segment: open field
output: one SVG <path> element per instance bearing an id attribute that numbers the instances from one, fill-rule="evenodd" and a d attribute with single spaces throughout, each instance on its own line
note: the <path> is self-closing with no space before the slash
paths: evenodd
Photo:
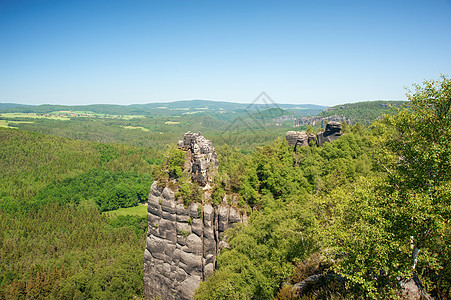
<path id="1" fill-rule="evenodd" d="M 71 118 L 64 116 L 49 114 L 46 115 L 34 113 L 2 113 L 0 116 L 6 118 L 10 119 L 19 118 L 43 119 L 62 120 L 64 121 L 69 120 Z"/>
<path id="2" fill-rule="evenodd" d="M 134 119 L 145 118 L 145 115 L 119 115 L 101 114 L 88 111 L 55 111 L 47 113 L 1 113 L 0 117 L 9 118 L 7 119 L 24 118 L 41 119 L 64 120 L 69 120 L 72 118 L 80 118 L 78 117 L 84 118 L 88 117 L 95 118 L 102 118 L 117 119 L 130 120 Z"/>
<path id="3" fill-rule="evenodd" d="M 104 212 L 104 214 L 106 214 L 111 217 L 116 216 L 130 215 L 134 215 L 143 217 L 147 216 L 147 205 L 139 203 L 138 206 L 131 207 L 127 208 L 120 208 L 116 210 Z"/>
<path id="4" fill-rule="evenodd" d="M 9 128 L 16 128 L 12 126 L 8 126 L 11 124 L 15 124 L 26 123 L 30 124 L 34 122 L 26 121 L 14 121 L 4 120 L 0 120 L 0 127 Z"/>
<path id="5" fill-rule="evenodd" d="M 142 131 L 149 132 L 150 130 L 146 128 L 138 126 L 121 126 L 122 128 L 129 129 L 141 129 Z"/>

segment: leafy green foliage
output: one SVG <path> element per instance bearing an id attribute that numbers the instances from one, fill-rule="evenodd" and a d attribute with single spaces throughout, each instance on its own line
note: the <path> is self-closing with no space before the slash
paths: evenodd
<path id="1" fill-rule="evenodd" d="M 152 157 L 152 153 L 148 153 L 146 149 L 120 145 L 103 145 L 99 143 L 80 141 L 25 132 L 17 130 L 0 128 L 0 157 L 0 188 L 3 194 L 1 203 L 6 203 L 8 195 L 14 201 L 28 201 L 47 185 L 53 182 L 61 181 L 67 178 L 72 178 L 102 166 L 112 172 L 133 172 L 137 174 L 147 173 L 151 172 L 151 165 L 146 161 Z"/>
<path id="2" fill-rule="evenodd" d="M 340 204 L 317 200 L 343 189 L 347 189 L 361 177 L 376 171 L 377 167 L 370 155 L 375 141 L 368 131 L 362 130 L 355 134 L 351 132 L 338 140 L 321 147 L 301 147 L 296 154 L 285 140 L 279 139 L 251 154 L 244 154 L 230 147 L 218 147 L 218 154 L 221 162 L 215 188 L 212 194 L 214 201 L 219 201 L 223 191 L 230 193 L 238 193 L 246 202 L 244 206 L 254 208 L 248 226 L 234 229 L 228 232 L 227 241 L 232 248 L 222 252 L 218 259 L 218 269 L 206 282 L 202 283 L 196 294 L 197 299 L 270 299 L 276 295 L 281 285 L 294 275 L 296 263 L 308 258 L 312 254 L 319 250 L 327 236 L 322 233 L 321 228 L 332 225 L 335 217 L 345 209 Z"/>
<path id="3" fill-rule="evenodd" d="M 41 205 L 45 203 L 56 202 L 61 204 L 68 203 L 73 203 L 78 204 L 83 200 L 94 199 L 100 210 L 101 211 L 115 210 L 121 207 L 128 207 L 135 206 L 139 203 L 147 199 L 149 187 L 153 181 L 148 173 L 139 175 L 131 172 L 113 172 L 103 169 L 96 169 L 72 178 L 67 178 L 60 182 L 58 181 L 51 183 L 39 191 L 37 195 L 32 198 L 30 202 Z"/>
<path id="4" fill-rule="evenodd" d="M 174 178 L 176 179 L 182 177 L 183 168 L 185 161 L 185 153 L 181 150 L 174 147 L 172 147 L 167 150 L 166 155 L 166 159 L 165 166 L 167 169 L 167 174 L 168 172 L 170 178 Z"/>
<path id="5" fill-rule="evenodd" d="M 338 261 L 337 270 L 349 278 L 349 285 L 362 291 L 366 295 L 372 297 L 385 297 L 392 294 L 398 276 L 409 278 L 415 270 L 429 292 L 439 297 L 449 297 L 451 270 L 448 262 L 451 256 L 450 243 L 451 195 L 450 191 L 451 177 L 451 128 L 451 81 L 443 76 L 441 81 L 426 81 L 423 86 L 415 85 L 416 91 L 409 96 L 410 102 L 409 108 L 403 108 L 396 116 L 387 116 L 383 122 L 374 126 L 380 132 L 386 131 L 386 140 L 380 146 L 386 149 L 379 153 L 386 154 L 378 160 L 388 174 L 388 179 L 360 184 L 355 193 L 347 197 L 348 205 L 345 209 L 340 225 L 334 229 L 336 239 L 340 240 L 335 253 L 347 253 Z"/>
<path id="6" fill-rule="evenodd" d="M 262 214 L 256 213 L 247 227 L 238 227 L 229 232 L 228 239 L 232 250 L 226 250 L 218 257 L 218 269 L 206 282 L 202 283 L 195 296 L 196 299 L 268 299 L 272 298 L 283 281 L 293 273 L 293 262 L 306 256 L 317 248 L 314 237 L 316 228 L 314 216 L 305 204 L 292 202 L 284 207 L 277 208 L 281 204 L 274 202 Z"/>
<path id="7" fill-rule="evenodd" d="M 178 190 L 175 195 L 177 199 L 182 199 L 184 204 L 187 208 L 191 203 L 200 202 L 202 201 L 202 194 L 200 186 L 195 182 L 192 182 L 190 178 L 189 178 L 187 174 L 183 174 L 183 175 L 180 179 L 179 177 L 178 186 Z"/>

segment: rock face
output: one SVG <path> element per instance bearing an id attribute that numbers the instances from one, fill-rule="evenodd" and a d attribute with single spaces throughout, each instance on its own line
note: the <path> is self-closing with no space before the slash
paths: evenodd
<path id="1" fill-rule="evenodd" d="M 317 134 L 317 145 L 321 147 L 326 142 L 331 142 L 340 138 L 342 134 L 341 131 L 341 123 L 337 122 L 329 122 L 326 126 L 325 131 Z"/>
<path id="2" fill-rule="evenodd" d="M 286 134 L 286 139 L 289 145 L 295 146 L 295 148 L 299 146 L 307 146 L 312 142 L 316 144 L 317 139 L 315 135 L 311 133 L 308 133 L 304 131 L 297 132 L 295 131 L 288 131 Z"/>
<path id="3" fill-rule="evenodd" d="M 221 241 L 224 231 L 238 223 L 248 220 L 246 215 L 242 215 L 234 208 L 227 205 L 221 205 L 217 207 L 207 204 L 194 203 L 187 207 L 175 200 L 173 191 L 166 187 L 161 190 L 155 181 L 152 185 L 148 201 L 148 227 L 144 260 L 144 287 L 145 299 L 192 299 L 195 290 L 203 280 L 213 272 L 216 262 L 216 258 L 221 247 L 227 247 L 226 241 Z"/>
<path id="4" fill-rule="evenodd" d="M 295 146 L 295 151 L 298 146 L 307 146 L 313 143 L 319 146 L 323 146 L 324 143 L 333 141 L 337 139 L 342 135 L 341 130 L 341 123 L 337 122 L 329 122 L 326 126 L 325 131 L 316 133 L 316 137 L 314 134 L 303 131 L 288 131 L 285 137 L 289 145 Z"/>
<path id="5" fill-rule="evenodd" d="M 145 299 L 161 299 L 165 300 L 182 299 L 192 299 L 195 291 L 199 284 L 214 271 L 216 264 L 216 258 L 220 250 L 229 245 L 222 238 L 226 230 L 241 222 L 247 222 L 247 216 L 227 204 L 222 204 L 216 207 L 211 204 L 192 203 L 189 207 L 185 207 L 182 200 L 176 198 L 176 194 L 168 187 L 159 187 L 156 180 L 151 187 L 148 202 L 148 226 L 144 259 L 144 291 Z M 199 133 L 187 132 L 182 140 L 178 142 L 178 147 L 186 152 L 184 171 L 190 173 L 193 184 L 195 182 L 204 187 L 203 201 L 209 198 L 209 184 L 211 184 L 218 169 L 218 158 L 212 143 Z M 172 183 L 176 186 L 176 180 Z"/>
<path id="6" fill-rule="evenodd" d="M 179 149 L 187 151 L 187 165 L 185 165 L 185 169 L 189 169 L 193 180 L 197 181 L 201 186 L 205 186 L 213 181 L 213 176 L 217 173 L 218 167 L 218 158 L 211 141 L 202 136 L 200 132 L 196 133 L 190 131 L 184 134 L 184 139 L 179 141 L 177 145 Z"/>

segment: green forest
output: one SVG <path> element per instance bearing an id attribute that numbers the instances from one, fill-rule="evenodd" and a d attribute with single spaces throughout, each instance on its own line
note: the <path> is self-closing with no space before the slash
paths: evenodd
<path id="1" fill-rule="evenodd" d="M 143 259 L 148 219 L 138 215 L 115 215 L 116 209 L 135 207 L 146 202 L 152 182 L 165 176 L 175 178 L 179 184 L 178 196 L 183 198 L 186 205 L 199 199 L 199 189 L 187 183 L 182 173 L 183 153 L 174 146 L 186 131 L 199 131 L 214 143 L 219 159 L 219 170 L 212 187 L 212 202 L 218 204 L 225 194 L 238 196 L 238 207 L 249 215 L 248 225 L 239 225 L 225 232 L 230 248 L 220 252 L 215 272 L 196 290 L 195 299 L 400 299 L 400 281 L 416 277 L 421 281 L 425 292 L 437 299 L 451 299 L 451 118 L 451 79 L 444 76 L 415 86 L 408 96 L 409 101 L 387 107 L 378 102 L 350 104 L 325 111 L 319 115 L 326 116 L 335 110 L 361 116 L 354 124 L 342 123 L 343 136 L 321 147 L 309 146 L 294 148 L 283 138 L 293 123 L 276 124 L 275 118 L 286 115 L 300 116 L 298 107 L 290 106 L 251 112 L 234 110 L 222 102 L 211 108 L 212 103 L 194 102 L 186 114 L 189 103 L 178 103 L 161 108 L 160 104 L 153 106 L 32 107 L 9 104 L 0 106 L 0 158 L 0 299 L 139 299 L 143 297 Z M 91 111 L 64 120 L 26 114 L 45 114 L 62 111 Z M 314 275 L 322 276 L 322 280 L 308 286 L 299 293 L 293 293 L 293 286 Z M 316 115 L 318 107 L 311 107 L 306 115 Z"/>
<path id="2" fill-rule="evenodd" d="M 367 126 L 371 124 L 374 120 L 382 118 L 384 114 L 396 114 L 396 109 L 408 104 L 406 101 L 384 101 L 380 100 L 378 101 L 371 101 L 361 102 L 346 104 L 339 105 L 328 108 L 319 113 L 318 116 L 327 117 L 337 115 L 345 117 L 349 122 L 354 124 L 359 123 Z"/>

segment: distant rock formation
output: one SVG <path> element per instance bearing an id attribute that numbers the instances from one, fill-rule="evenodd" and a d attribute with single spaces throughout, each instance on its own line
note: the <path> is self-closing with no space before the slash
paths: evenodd
<path id="1" fill-rule="evenodd" d="M 289 145 L 295 146 L 295 150 L 300 146 L 307 146 L 313 143 L 320 147 L 323 146 L 325 142 L 331 142 L 337 139 L 342 135 L 341 128 L 341 123 L 337 122 L 329 122 L 326 126 L 325 130 L 319 132 L 315 135 L 311 133 L 308 133 L 304 131 L 288 131 L 285 137 Z"/>
<path id="2" fill-rule="evenodd" d="M 286 139 L 289 145 L 293 145 L 296 147 L 295 148 L 299 146 L 307 146 L 311 143 L 315 143 L 316 145 L 317 140 L 316 136 L 314 134 L 303 131 L 298 132 L 296 131 L 288 131 L 286 134 Z"/>
<path id="3" fill-rule="evenodd" d="M 293 127 L 297 127 L 305 125 L 316 126 L 320 126 L 324 129 L 324 124 L 331 122 L 340 122 L 344 121 L 348 124 L 352 124 L 352 120 L 345 117 L 341 115 L 332 115 L 334 116 L 324 117 L 317 116 L 315 117 L 304 117 L 295 119 L 294 122 Z"/>
<path id="4" fill-rule="evenodd" d="M 178 148 L 187 151 L 187 155 L 188 159 L 184 169 L 188 169 L 192 176 L 192 179 L 199 183 L 201 186 L 205 186 L 210 183 L 212 183 L 214 177 L 217 172 L 219 164 L 217 155 L 211 141 L 202 136 L 201 132 L 195 133 L 190 131 L 184 134 L 184 139 L 177 143 Z"/>
<path id="5" fill-rule="evenodd" d="M 216 257 L 221 249 L 228 247 L 226 241 L 222 239 L 225 231 L 240 222 L 247 223 L 247 216 L 225 202 L 218 206 L 211 204 L 193 203 L 185 207 L 182 200 L 176 198 L 176 192 L 168 187 L 161 187 L 156 180 L 151 186 L 148 201 L 148 211 L 147 215 L 148 225 L 145 251 L 144 256 L 144 295 L 146 300 L 154 299 L 171 300 L 193 299 L 194 293 L 201 281 L 205 280 L 214 270 L 216 265 Z M 218 159 L 212 144 L 199 133 L 188 132 L 178 144 L 179 148 L 187 151 L 185 169 L 192 174 L 192 180 L 205 185 L 213 182 L 213 178 L 218 166 Z M 203 202 L 208 202 L 208 188 L 202 196 Z"/>

